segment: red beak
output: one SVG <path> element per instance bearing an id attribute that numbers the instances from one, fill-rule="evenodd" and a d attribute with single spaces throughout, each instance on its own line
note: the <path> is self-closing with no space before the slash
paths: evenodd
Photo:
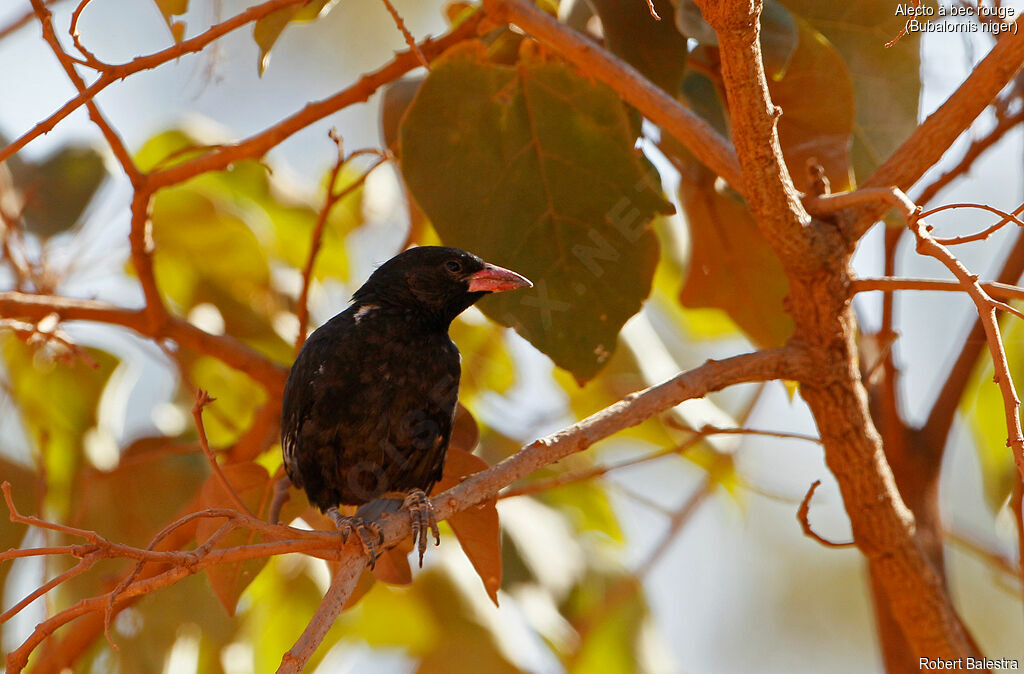
<path id="1" fill-rule="evenodd" d="M 532 282 L 523 276 L 512 271 L 495 265 L 485 263 L 484 268 L 469 276 L 469 282 L 468 291 L 473 292 L 498 292 L 533 286 Z"/>

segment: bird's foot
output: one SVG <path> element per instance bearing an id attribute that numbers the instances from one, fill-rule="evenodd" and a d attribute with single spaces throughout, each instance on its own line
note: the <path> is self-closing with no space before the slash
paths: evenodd
<path id="1" fill-rule="evenodd" d="M 427 547 L 427 537 L 428 529 L 432 532 L 435 540 L 435 546 L 440 544 L 440 534 L 435 511 L 426 493 L 420 489 L 414 489 L 406 495 L 402 505 L 402 509 L 408 510 L 411 516 L 413 537 L 419 553 L 419 565 L 422 569 L 424 555 Z"/>
<path id="2" fill-rule="evenodd" d="M 358 535 L 360 543 L 364 551 L 368 555 L 370 562 L 370 569 L 374 568 L 378 554 L 377 547 L 383 543 L 384 539 L 382 531 L 376 523 L 367 521 L 361 518 L 342 515 L 335 506 L 324 512 L 334 523 L 341 534 L 343 541 L 347 542 L 349 536 L 353 531 Z"/>

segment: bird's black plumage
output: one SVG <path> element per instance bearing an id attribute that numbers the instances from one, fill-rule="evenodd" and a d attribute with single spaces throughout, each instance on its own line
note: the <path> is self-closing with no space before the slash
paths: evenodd
<path id="1" fill-rule="evenodd" d="M 379 267 L 354 295 L 350 306 L 314 332 L 305 343 L 292 368 L 284 392 L 282 414 L 282 446 L 286 471 L 292 483 L 304 489 L 312 503 L 325 512 L 342 504 L 362 505 L 388 492 L 429 491 L 440 478 L 452 428 L 460 376 L 460 353 L 448 335 L 448 327 L 455 317 L 487 293 L 531 285 L 524 278 L 459 249 L 440 247 L 419 247 L 404 251 Z"/>

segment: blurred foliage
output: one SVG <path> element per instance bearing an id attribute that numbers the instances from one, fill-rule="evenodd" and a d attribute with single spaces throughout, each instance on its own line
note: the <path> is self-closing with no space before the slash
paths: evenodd
<path id="1" fill-rule="evenodd" d="M 9 334 L 0 332 L 0 351 L 7 376 L 10 395 L 17 405 L 21 420 L 32 444 L 33 456 L 38 471 L 46 477 L 46 499 L 48 508 L 57 516 L 66 517 L 70 514 L 78 473 L 82 466 L 83 442 L 87 431 L 96 424 L 96 407 L 106 383 L 118 362 L 115 356 L 96 349 L 85 350 L 96 365 L 93 367 L 80 358 L 61 363 L 48 348 L 27 345 Z"/>
<path id="2" fill-rule="evenodd" d="M 338 0 L 311 0 L 303 4 L 297 4 L 280 9 L 261 19 L 255 24 L 253 37 L 259 48 L 258 72 L 262 75 L 269 63 L 271 49 L 287 26 L 294 22 L 307 22 L 312 21 L 327 13 L 336 4 Z"/>
<path id="3" fill-rule="evenodd" d="M 14 187 L 20 195 L 23 207 L 21 214 L 26 230 L 44 239 L 73 229 L 79 224 L 84 211 L 106 178 L 107 173 L 102 156 L 92 147 L 73 144 L 64 146 L 39 162 L 15 161 L 9 162 Z"/>
<path id="4" fill-rule="evenodd" d="M 984 351 L 960 402 L 960 411 L 965 416 L 972 434 L 981 472 L 985 502 L 994 514 L 1004 506 L 1018 480 L 1018 472 L 1011 453 L 1007 447 L 1006 416 L 1000 389 L 994 382 L 994 369 L 991 360 Z M 1017 319 L 1002 322 L 1001 328 L 1004 348 L 1011 373 L 1019 390 L 1021 374 L 1024 370 L 1024 324 Z"/>

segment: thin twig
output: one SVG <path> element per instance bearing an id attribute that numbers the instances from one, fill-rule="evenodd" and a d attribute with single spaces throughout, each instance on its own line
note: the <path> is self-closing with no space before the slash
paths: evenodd
<path id="1" fill-rule="evenodd" d="M 297 355 L 305 341 L 308 328 L 309 311 L 308 304 L 308 295 L 312 279 L 315 262 L 321 246 L 324 229 L 330 213 L 335 206 L 363 185 L 370 174 L 389 158 L 387 154 L 375 148 L 361 149 L 345 157 L 340 137 L 333 128 L 329 134 L 338 147 L 338 159 L 330 172 L 325 201 L 319 212 L 311 237 L 310 249 L 303 271 L 303 280 L 296 311 L 299 326 L 294 350 Z M 350 184 L 340 191 L 335 192 L 335 185 L 342 170 L 353 158 L 369 154 L 378 156 L 378 160 Z"/>
<path id="2" fill-rule="evenodd" d="M 6 26 L 0 29 L 0 40 L 4 39 L 29 23 L 35 18 L 35 13 L 34 9 L 30 9 Z M 62 0 L 44 0 L 47 6 L 55 4 Z"/>
<path id="3" fill-rule="evenodd" d="M 877 278 L 861 278 L 853 280 L 850 285 L 851 294 L 872 291 L 891 291 L 902 290 L 960 292 L 964 292 L 963 286 L 957 281 L 934 279 L 910 278 L 881 277 Z M 996 297 L 1008 300 L 1024 300 L 1024 287 L 998 282 L 980 282 L 980 286 L 992 297 Z"/>
<path id="4" fill-rule="evenodd" d="M 1019 205 L 1012 214 L 984 204 L 964 203 L 955 203 L 941 206 L 921 213 L 920 217 L 924 218 L 936 213 L 947 210 L 961 208 L 972 208 L 984 210 L 1000 215 L 1002 219 L 998 222 L 982 231 L 972 235 L 948 238 L 935 238 L 936 242 L 946 246 L 978 241 L 986 239 L 992 234 L 1011 222 L 1024 227 L 1024 223 L 1017 216 L 1024 211 L 1024 204 Z"/>
<path id="5" fill-rule="evenodd" d="M 930 168 L 936 164 L 951 145 L 973 122 L 999 93 L 1016 75 L 1024 60 L 1024 15 L 1015 21 L 1012 31 L 1006 33 L 943 104 L 917 127 L 907 140 L 863 183 L 863 188 L 883 188 L 894 186 L 906 191 Z M 864 202 L 848 234 L 848 239 L 856 241 L 889 209 L 885 204 Z"/>
<path id="6" fill-rule="evenodd" d="M 49 132 L 61 121 L 88 101 L 93 100 L 105 87 L 139 72 L 152 69 L 169 62 L 175 61 L 185 55 L 198 52 L 224 35 L 250 23 L 261 19 L 285 7 L 305 3 L 309 0 L 270 0 L 250 8 L 210 28 L 200 35 L 149 55 L 137 57 L 129 62 L 106 67 L 99 78 L 55 112 L 0 151 L 0 162 L 4 161 L 33 140 Z"/>
<path id="7" fill-rule="evenodd" d="M 251 510 L 243 502 L 234 488 L 227 479 L 209 445 L 202 418 L 202 412 L 204 407 L 215 401 L 205 390 L 199 389 L 196 393 L 192 413 L 198 433 L 200 444 L 205 455 L 213 470 L 214 475 L 229 499 L 237 509 L 251 516 L 255 517 Z"/>
<path id="8" fill-rule="evenodd" d="M 348 106 L 368 100 L 379 88 L 397 79 L 419 65 L 416 55 L 410 51 L 397 53 L 393 60 L 376 71 L 364 75 L 354 84 L 325 99 L 309 103 L 301 110 L 259 133 L 237 143 L 225 145 L 211 152 L 149 175 L 148 184 L 154 189 L 181 183 L 203 172 L 223 169 L 240 160 L 258 158 L 300 130 Z M 439 55 L 449 47 L 474 36 L 483 15 L 477 11 L 449 33 L 437 39 L 427 39 L 419 44 L 419 49 L 427 58 Z"/>
<path id="9" fill-rule="evenodd" d="M 664 555 L 698 509 L 714 491 L 715 483 L 710 474 L 670 518 L 669 526 L 660 541 L 644 560 L 638 566 L 634 574 L 641 583 Z"/>
<path id="10" fill-rule="evenodd" d="M 81 43 L 77 28 L 77 25 L 82 13 L 91 0 L 80 0 L 71 17 L 68 31 L 75 47 L 83 55 L 83 64 L 95 69 L 102 71 L 110 66 L 102 62 L 89 50 Z"/>
<path id="11" fill-rule="evenodd" d="M 797 518 L 805 534 L 818 542 L 824 546 L 834 548 L 841 548 L 852 547 L 856 545 L 854 541 L 846 542 L 834 542 L 824 538 L 814 531 L 809 521 L 809 515 L 810 503 L 817 488 L 821 484 L 821 480 L 815 480 L 811 485 L 800 505 L 797 512 Z"/>
<path id="12" fill-rule="evenodd" d="M 63 583 L 91 569 L 94 564 L 100 557 L 95 554 L 90 554 L 80 560 L 78 564 L 39 587 L 9 609 L 0 615 L 0 624 L 4 623 L 37 599 Z"/>
<path id="13" fill-rule="evenodd" d="M 397 27 L 402 34 L 407 45 L 412 52 L 415 53 L 421 65 L 429 71 L 431 69 L 428 61 L 419 48 L 415 39 L 407 28 L 401 16 L 390 0 L 382 0 Z"/>
<path id="14" fill-rule="evenodd" d="M 985 346 L 984 331 L 980 317 L 975 316 L 971 326 L 962 339 L 955 360 L 944 377 L 940 377 L 943 383 L 932 404 L 926 420 L 921 429 L 924 445 L 931 448 L 937 462 L 941 463 L 941 458 L 964 391 L 971 379 L 979 356 Z M 990 295 L 1004 299 L 1014 299 L 1013 295 L 1001 291 L 1002 285 L 1018 282 L 1024 272 L 1024 230 L 1018 229 L 1008 254 L 996 276 L 996 284 L 981 284 Z"/>
<path id="15" fill-rule="evenodd" d="M 42 27 L 43 37 L 61 64 L 71 82 L 82 96 L 86 94 L 87 86 L 75 69 L 74 62 L 61 46 L 53 26 L 52 15 L 43 0 L 29 0 Z M 90 118 L 102 133 L 113 153 L 133 185 L 137 184 L 141 175 L 123 142 L 102 114 L 94 100 L 90 98 L 85 101 Z"/>

